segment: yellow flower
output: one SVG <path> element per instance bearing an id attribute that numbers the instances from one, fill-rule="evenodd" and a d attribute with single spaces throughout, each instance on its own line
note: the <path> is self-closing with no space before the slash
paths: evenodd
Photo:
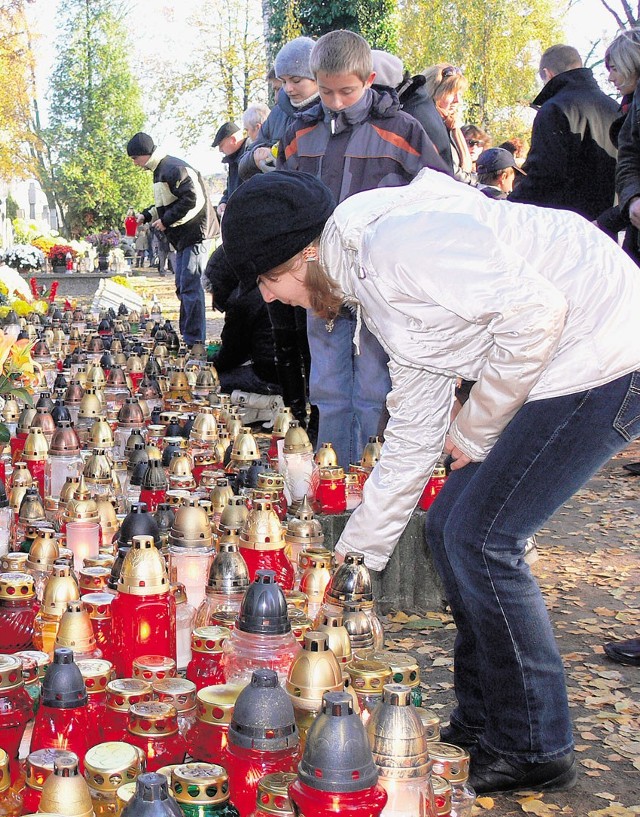
<path id="1" fill-rule="evenodd" d="M 12 337 L 5 335 L 3 331 L 0 337 L 0 372 L 3 372 L 4 370 L 5 363 L 11 351 L 14 341 Z"/>

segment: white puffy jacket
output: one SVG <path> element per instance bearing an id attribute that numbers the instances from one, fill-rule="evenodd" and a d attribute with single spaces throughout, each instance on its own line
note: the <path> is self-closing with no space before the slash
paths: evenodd
<path id="1" fill-rule="evenodd" d="M 568 212 L 489 199 L 477 190 L 426 168 L 408 187 L 375 190 L 353 196 L 340 205 L 323 230 L 319 259 L 388 353 L 392 388 L 387 400 L 390 416 L 381 458 L 365 486 L 363 503 L 355 510 L 336 547 L 339 554 L 354 550 L 364 553 L 367 566 L 379 570 L 385 566 L 442 451 L 447 431 L 457 446 L 475 461 L 483 461 L 506 425 L 525 402 L 573 393 L 603 384 L 640 367 L 640 270 L 610 239 L 582 217 Z M 477 381 L 467 402 L 449 428 L 456 376 Z"/>

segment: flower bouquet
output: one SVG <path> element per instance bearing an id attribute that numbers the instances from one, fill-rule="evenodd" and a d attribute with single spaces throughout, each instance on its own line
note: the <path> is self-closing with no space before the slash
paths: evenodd
<path id="1" fill-rule="evenodd" d="M 43 266 L 44 260 L 44 255 L 42 251 L 36 247 L 31 245 L 22 245 L 18 244 L 8 248 L 2 252 L 2 259 L 7 266 L 19 270 L 38 270 Z"/>
<path id="2" fill-rule="evenodd" d="M 99 256 L 108 256 L 110 252 L 119 246 L 121 241 L 120 233 L 116 230 L 106 230 L 100 233 L 87 236 L 85 240 L 95 247 L 96 251 Z"/>
<path id="3" fill-rule="evenodd" d="M 52 266 L 66 266 L 67 255 L 70 254 L 72 258 L 76 258 L 77 252 L 70 244 L 54 244 L 49 250 L 47 254 L 50 262 Z"/>
<path id="4" fill-rule="evenodd" d="M 27 339 L 16 341 L 13 336 L 6 334 L 0 329 L 0 399 L 15 398 L 29 404 L 33 403 L 31 394 L 33 386 L 39 382 L 40 376 L 40 366 L 32 360 L 31 352 L 34 343 Z M 9 430 L 4 423 L 0 423 L 0 443 L 7 443 L 10 438 Z"/>

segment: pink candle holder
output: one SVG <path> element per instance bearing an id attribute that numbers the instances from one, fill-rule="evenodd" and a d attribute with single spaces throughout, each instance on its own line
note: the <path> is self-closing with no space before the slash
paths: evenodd
<path id="1" fill-rule="evenodd" d="M 98 556 L 100 543 L 100 526 L 98 522 L 68 522 L 66 526 L 66 533 L 67 547 L 73 552 L 74 560 L 74 571 L 77 573 L 83 566 L 85 558 Z"/>

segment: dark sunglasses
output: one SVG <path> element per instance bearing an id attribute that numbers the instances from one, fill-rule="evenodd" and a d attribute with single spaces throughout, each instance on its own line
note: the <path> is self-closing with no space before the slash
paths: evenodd
<path id="1" fill-rule="evenodd" d="M 456 75 L 461 75 L 462 71 L 459 67 L 450 66 L 442 69 L 442 79 L 444 79 Z"/>
<path id="2" fill-rule="evenodd" d="M 482 146 L 484 142 L 477 140 L 471 139 L 467 139 L 469 140 L 466 140 L 467 144 L 469 147 Z"/>

